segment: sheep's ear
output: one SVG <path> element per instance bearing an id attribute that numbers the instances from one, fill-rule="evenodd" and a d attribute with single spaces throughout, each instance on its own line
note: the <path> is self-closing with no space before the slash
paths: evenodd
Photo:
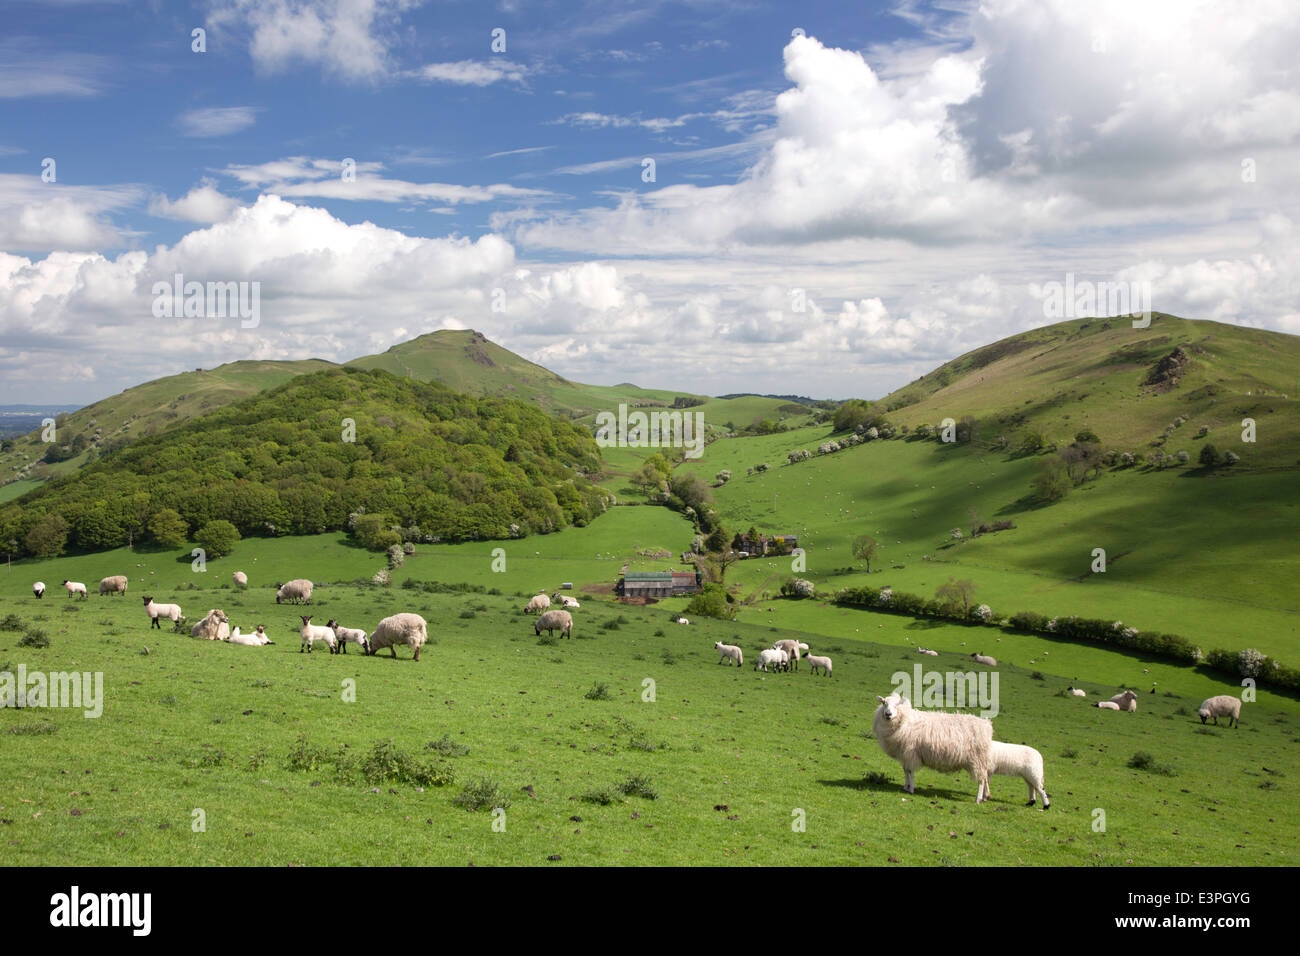
<path id="1" fill-rule="evenodd" d="M 881 696 L 877 696 L 876 698 L 879 703 L 883 704 L 887 701 L 886 700 L 885 698 Z"/>

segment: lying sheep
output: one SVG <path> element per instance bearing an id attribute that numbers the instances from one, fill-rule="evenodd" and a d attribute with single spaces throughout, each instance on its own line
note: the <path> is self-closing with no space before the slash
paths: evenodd
<path id="1" fill-rule="evenodd" d="M 255 632 L 248 634 L 241 634 L 239 627 L 235 628 L 228 639 L 227 643 L 246 646 L 261 646 L 275 643 L 266 636 L 264 625 L 259 625 Z"/>
<path id="2" fill-rule="evenodd" d="M 1117 711 L 1120 710 L 1120 705 L 1112 701 L 1101 701 L 1095 705 L 1100 709 L 1104 709 Z"/>
<path id="3" fill-rule="evenodd" d="M 41 599 L 47 586 L 42 582 L 39 581 L 34 583 L 32 587 L 34 595 L 37 599 Z"/>
<path id="4" fill-rule="evenodd" d="M 995 658 L 977 653 L 973 653 L 971 656 L 976 662 L 990 666 L 997 666 L 997 662 Z"/>
<path id="5" fill-rule="evenodd" d="M 405 644 L 414 650 L 414 661 L 419 662 L 421 649 L 427 639 L 427 622 L 420 615 L 408 612 L 393 615 L 382 620 L 372 631 L 369 637 L 369 649 L 368 654 L 372 656 L 385 647 L 389 648 L 393 658 L 397 657 L 395 647 L 399 644 Z"/>
<path id="6" fill-rule="evenodd" d="M 338 642 L 338 649 L 340 653 L 346 654 L 346 647 L 348 643 L 354 643 L 360 646 L 364 654 L 368 652 L 369 644 L 365 630 L 341 627 L 333 618 L 326 624 L 334 633 Z"/>
<path id="7" fill-rule="evenodd" d="M 88 596 L 85 583 L 78 582 L 73 582 L 66 579 L 62 582 L 70 598 L 75 595 L 79 595 L 84 599 Z"/>
<path id="8" fill-rule="evenodd" d="M 678 617 L 674 622 L 680 625 L 689 625 L 689 620 L 683 617 Z"/>
<path id="9" fill-rule="evenodd" d="M 300 652 L 311 653 L 315 641 L 324 641 L 327 645 L 331 654 L 337 652 L 338 641 L 333 630 L 328 627 L 318 626 L 309 624 L 312 616 L 301 616 L 302 626 L 300 632 L 302 642 L 300 646 Z"/>
<path id="10" fill-rule="evenodd" d="M 166 618 L 175 623 L 183 616 L 181 608 L 178 604 L 156 604 L 151 596 L 145 596 L 143 600 L 145 609 L 151 620 L 150 629 L 161 629 L 159 618 Z"/>
<path id="11" fill-rule="evenodd" d="M 227 638 L 229 634 L 229 628 L 228 619 L 223 610 L 217 609 L 211 609 L 204 618 L 194 624 L 191 629 L 191 636 L 195 638 L 204 638 L 210 640 L 222 640 L 222 626 L 225 626 Z"/>
<path id="12" fill-rule="evenodd" d="M 580 607 L 580 603 L 574 598 L 557 592 L 552 598 L 552 602 L 560 604 L 563 608 L 572 608 L 576 609 Z"/>
<path id="13" fill-rule="evenodd" d="M 563 637 L 572 637 L 573 621 L 572 615 L 568 611 L 560 610 L 548 610 L 535 621 L 535 632 L 539 637 L 542 630 L 552 631 L 560 630 Z"/>
<path id="14" fill-rule="evenodd" d="M 938 656 L 938 652 L 934 650 L 918 647 L 917 650 L 920 654 L 930 656 Z"/>
<path id="15" fill-rule="evenodd" d="M 810 665 L 811 673 L 815 675 L 820 667 L 826 677 L 830 677 L 832 672 L 832 661 L 830 657 L 826 656 L 821 656 L 807 655 L 807 659 Z"/>
<path id="16" fill-rule="evenodd" d="M 873 733 L 885 754 L 899 761 L 905 772 L 905 792 L 915 793 L 914 772 L 924 766 L 941 772 L 967 771 L 977 783 L 977 803 L 984 802 L 991 765 L 992 724 L 989 720 L 972 715 L 914 710 L 909 701 L 896 694 L 877 698 L 879 705 L 873 716 Z"/>
<path id="17" fill-rule="evenodd" d="M 787 663 L 791 665 L 797 671 L 799 662 L 801 658 L 800 642 L 790 639 L 783 639 L 775 642 L 772 646 L 785 651 L 788 656 Z"/>
<path id="18" fill-rule="evenodd" d="M 128 584 L 128 578 L 124 575 L 107 576 L 99 582 L 99 595 L 102 596 L 107 593 L 111 594 L 115 593 L 124 596 L 127 590 Z"/>
<path id="19" fill-rule="evenodd" d="M 719 664 L 729 661 L 733 661 L 738 666 L 743 665 L 743 652 L 741 648 L 737 646 L 724 644 L 720 642 L 715 642 L 715 649 L 719 650 L 720 656 Z"/>
<path id="20" fill-rule="evenodd" d="M 241 571 L 235 571 L 232 576 L 234 584 L 241 588 L 247 587 L 247 575 Z"/>
<path id="21" fill-rule="evenodd" d="M 295 579 L 277 586 L 276 604 L 288 602 L 309 604 L 313 589 L 313 583 L 306 579 Z"/>
<path id="22" fill-rule="evenodd" d="M 1109 701 L 1115 704 L 1119 710 L 1129 712 L 1136 712 L 1138 696 L 1137 693 L 1131 690 L 1127 690 L 1114 696 Z"/>
<path id="23" fill-rule="evenodd" d="M 761 651 L 755 666 L 755 670 L 761 669 L 766 672 L 770 672 L 771 667 L 775 666 L 778 670 L 788 666 L 789 656 L 787 652 L 778 648 L 769 648 Z"/>
<path id="24" fill-rule="evenodd" d="M 1234 728 L 1238 725 L 1242 701 L 1237 697 L 1230 695 L 1219 695 L 1206 699 L 1200 706 L 1197 712 L 1203 725 L 1212 716 L 1216 725 L 1220 716 L 1230 718 Z"/>
<path id="25" fill-rule="evenodd" d="M 1069 694 L 1078 697 L 1086 697 L 1086 691 L 1081 689 L 1075 688 L 1071 685 L 1068 689 Z"/>
<path id="26" fill-rule="evenodd" d="M 534 613 L 547 610 L 550 606 L 551 602 L 549 597 L 544 594 L 537 594 L 531 598 L 524 608 L 524 613 Z"/>
<path id="27" fill-rule="evenodd" d="M 1042 754 L 1032 747 L 993 741 L 990 748 L 991 763 L 990 773 L 1021 777 L 1027 784 L 1029 791 L 1029 799 L 1028 806 L 1034 806 L 1038 795 L 1042 795 L 1043 809 L 1050 807 L 1050 801 L 1044 789 L 1044 772 Z M 991 796 L 987 781 L 983 789 L 986 798 Z"/>

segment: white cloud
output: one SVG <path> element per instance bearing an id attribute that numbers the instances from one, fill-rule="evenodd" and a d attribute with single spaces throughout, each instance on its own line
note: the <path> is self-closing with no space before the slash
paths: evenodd
<path id="1" fill-rule="evenodd" d="M 220 192 L 210 180 L 204 180 L 201 184 L 191 189 L 189 193 L 173 201 L 162 195 L 152 197 L 148 209 L 150 214 L 158 217 L 183 221 L 211 224 L 226 219 L 233 210 L 240 207 L 239 201 Z"/>
<path id="2" fill-rule="evenodd" d="M 181 114 L 176 118 L 176 124 L 183 136 L 204 138 L 230 135 L 252 126 L 256 120 L 256 114 L 261 111 L 259 107 L 239 106 L 235 107 L 215 107 L 194 109 Z"/>
<path id="3" fill-rule="evenodd" d="M 0 40 L 0 99 L 9 99 L 54 96 L 84 97 L 98 95 L 105 86 L 105 75 L 112 63 L 107 57 L 95 54 L 49 52 L 42 49 L 39 42 L 30 37 L 11 36 Z"/>
<path id="4" fill-rule="evenodd" d="M 529 69 L 521 64 L 496 58 L 484 61 L 468 60 L 449 62 L 431 63 L 411 72 L 410 75 L 428 82 L 444 82 L 459 85 L 486 86 L 499 82 L 523 83 L 529 75 Z"/>
<path id="5" fill-rule="evenodd" d="M 128 185 L 97 187 L 44 182 L 39 175 L 0 174 L 0 248 L 8 250 L 90 249 L 121 246 L 128 234 L 113 225 L 107 215 L 137 203 L 143 194 L 139 187 Z"/>

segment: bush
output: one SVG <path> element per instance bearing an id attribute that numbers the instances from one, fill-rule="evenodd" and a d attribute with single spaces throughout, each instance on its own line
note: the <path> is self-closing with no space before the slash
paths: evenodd
<path id="1" fill-rule="evenodd" d="M 780 592 L 783 596 L 797 599 L 813 597 L 815 589 L 814 583 L 805 579 L 790 577 L 781 585 Z"/>
<path id="2" fill-rule="evenodd" d="M 450 767 L 439 763 L 423 762 L 394 745 L 392 739 L 374 744 L 370 752 L 358 763 L 357 770 L 364 782 L 373 786 L 381 783 L 392 782 L 404 783 L 416 786 L 442 786 L 452 782 L 454 774 Z"/>
<path id="3" fill-rule="evenodd" d="M 589 700 L 606 701 L 613 699 L 607 683 L 597 682 L 584 694 L 584 698 Z"/>
<path id="4" fill-rule="evenodd" d="M 218 519 L 206 523 L 195 535 L 195 540 L 198 545 L 203 548 L 209 558 L 220 557 L 231 553 L 241 536 L 235 526 L 228 521 Z"/>
<path id="5" fill-rule="evenodd" d="M 504 809 L 510 805 L 510 799 L 496 782 L 486 777 L 481 777 L 476 781 L 466 784 L 458 795 L 452 801 L 455 805 L 472 812 L 487 808 L 494 809 L 500 808 Z"/>
<path id="6" fill-rule="evenodd" d="M 1150 753 L 1143 751 L 1139 751 L 1132 756 L 1126 764 L 1130 768 L 1166 776 L 1171 776 L 1175 775 L 1173 770 L 1166 766 L 1158 764 Z"/>
<path id="7" fill-rule="evenodd" d="M 726 620 L 734 620 L 736 616 L 736 609 L 729 604 L 725 590 L 721 585 L 714 583 L 707 583 L 697 594 L 692 597 L 685 610 L 686 614 L 692 616 L 700 616 Z"/>
<path id="8" fill-rule="evenodd" d="M 46 648 L 50 646 L 50 641 L 43 630 L 33 628 L 28 630 L 25 634 L 18 642 L 18 646 L 32 648 Z"/>
<path id="9" fill-rule="evenodd" d="M 426 749 L 435 751 L 443 756 L 452 757 L 466 756 L 469 752 L 470 748 L 451 739 L 449 734 L 444 733 L 442 737 L 425 745 Z"/>
<path id="10" fill-rule="evenodd" d="M 639 774 L 630 777 L 624 782 L 617 785 L 617 789 L 626 796 L 637 796 L 652 800 L 658 799 L 658 793 L 649 779 Z"/>

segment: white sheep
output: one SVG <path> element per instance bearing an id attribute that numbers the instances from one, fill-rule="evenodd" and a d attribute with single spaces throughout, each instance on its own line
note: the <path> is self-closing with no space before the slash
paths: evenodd
<path id="1" fill-rule="evenodd" d="M 551 599 L 552 603 L 557 603 L 566 608 L 579 608 L 580 604 L 577 600 L 571 596 L 556 592 Z"/>
<path id="2" fill-rule="evenodd" d="M 689 620 L 683 617 L 678 617 L 675 622 L 680 625 L 689 625 Z"/>
<path id="3" fill-rule="evenodd" d="M 1042 795 L 1043 809 L 1050 807 L 1050 801 L 1044 789 L 1044 767 L 1041 753 L 1032 747 L 993 741 L 990 748 L 991 763 L 990 773 L 1021 777 L 1027 784 L 1029 791 L 1029 806 L 1034 806 L 1038 795 Z M 989 784 L 985 782 L 984 793 L 987 799 L 990 795 Z"/>
<path id="4" fill-rule="evenodd" d="M 348 643 L 354 643 L 360 646 L 363 653 L 368 653 L 369 646 L 366 632 L 361 629 L 356 629 L 339 626 L 336 620 L 331 619 L 326 626 L 332 629 L 338 641 L 339 652 L 346 654 L 346 647 Z"/>
<path id="5" fill-rule="evenodd" d="M 32 585 L 34 596 L 38 599 L 42 598 L 46 588 L 45 582 L 37 581 Z"/>
<path id="6" fill-rule="evenodd" d="M 234 584 L 242 588 L 246 587 L 248 582 L 247 575 L 241 571 L 235 571 L 232 576 Z"/>
<path id="7" fill-rule="evenodd" d="M 427 622 L 418 614 L 406 612 L 393 615 L 382 620 L 371 632 L 369 639 L 369 652 L 372 656 L 385 647 L 390 649 L 392 657 L 396 659 L 395 645 L 405 644 L 414 650 L 414 661 L 419 662 L 421 648 L 427 640 Z"/>
<path id="8" fill-rule="evenodd" d="M 1109 702 L 1116 704 L 1118 710 L 1128 712 L 1136 712 L 1138 695 L 1133 690 L 1127 690 L 1112 697 Z"/>
<path id="9" fill-rule="evenodd" d="M 204 638 L 210 640 L 218 640 L 223 639 L 221 632 L 224 624 L 226 629 L 226 636 L 229 636 L 229 629 L 228 619 L 223 610 L 217 609 L 211 609 L 204 618 L 194 624 L 191 629 L 191 636 L 195 638 Z"/>
<path id="10" fill-rule="evenodd" d="M 1117 711 L 1120 710 L 1120 705 L 1112 701 L 1101 701 L 1095 705 L 1100 709 L 1104 709 Z"/>
<path id="11" fill-rule="evenodd" d="M 66 590 L 69 597 L 79 594 L 83 599 L 87 597 L 86 584 L 79 582 L 73 582 L 65 579 L 62 583 Z"/>
<path id="12" fill-rule="evenodd" d="M 1080 697 L 1086 697 L 1086 691 L 1076 688 L 1071 685 L 1068 689 L 1069 694 L 1073 696 Z"/>
<path id="13" fill-rule="evenodd" d="M 537 594 L 531 598 L 524 608 L 524 613 L 534 613 L 547 610 L 550 606 L 551 602 L 550 598 L 544 594 Z"/>
<path id="14" fill-rule="evenodd" d="M 98 592 L 100 596 L 114 593 L 125 596 L 128 585 L 128 578 L 124 575 L 107 576 L 100 581 Z"/>
<path id="15" fill-rule="evenodd" d="M 755 670 L 761 669 L 766 672 L 770 672 L 770 668 L 774 666 L 778 669 L 788 667 L 789 659 L 789 654 L 781 648 L 769 648 L 761 651 L 755 666 Z"/>
<path id="16" fill-rule="evenodd" d="M 178 604 L 156 604 L 151 596 L 145 596 L 143 600 L 145 609 L 151 620 L 150 629 L 161 629 L 159 618 L 164 616 L 175 623 L 183 616 L 181 608 Z"/>
<path id="17" fill-rule="evenodd" d="M 1206 699 L 1200 706 L 1197 712 L 1203 725 L 1212 716 L 1216 725 L 1220 716 L 1230 718 L 1234 728 L 1238 725 L 1242 701 L 1237 697 L 1230 695 L 1219 695 Z"/>
<path id="18" fill-rule="evenodd" d="M 972 653 L 972 658 L 978 663 L 984 664 L 988 666 L 997 666 L 997 662 L 995 658 L 978 653 Z"/>
<path id="19" fill-rule="evenodd" d="M 917 649 L 918 653 L 929 656 L 938 656 L 938 652 L 934 650 L 918 647 Z"/>
<path id="20" fill-rule="evenodd" d="M 784 639 L 774 642 L 773 647 L 783 650 L 787 653 L 788 657 L 787 663 L 792 665 L 796 671 L 798 668 L 798 664 L 802 657 L 799 642 L 792 639 Z"/>
<path id="21" fill-rule="evenodd" d="M 947 773 L 966 770 L 977 783 L 977 803 L 984 802 L 991 765 L 992 724 L 989 720 L 972 715 L 914 710 L 908 700 L 892 693 L 888 698 L 878 696 L 879 705 L 873 716 L 873 733 L 885 754 L 899 761 L 905 772 L 905 792 L 915 793 L 914 773 L 917 768 L 924 767 Z"/>
<path id="22" fill-rule="evenodd" d="M 243 634 L 237 626 L 228 639 L 227 643 L 246 646 L 261 646 L 274 643 L 266 635 L 264 626 L 259 625 L 256 631 L 248 634 Z"/>
<path id="23" fill-rule="evenodd" d="M 338 648 L 338 642 L 334 632 L 328 627 L 313 625 L 309 624 L 312 616 L 301 616 L 302 626 L 300 631 L 301 639 L 300 652 L 311 653 L 314 642 L 323 640 L 329 648 L 330 653 L 336 653 Z"/>
<path id="24" fill-rule="evenodd" d="M 573 621 L 572 615 L 567 611 L 555 609 L 557 610 L 548 610 L 535 621 L 535 632 L 539 637 L 542 630 L 552 631 L 560 630 L 563 637 L 572 637 Z"/>
<path id="25" fill-rule="evenodd" d="M 715 647 L 720 653 L 720 657 L 719 664 L 729 661 L 734 661 L 737 666 L 743 665 L 743 651 L 739 646 L 724 644 L 720 642 L 715 642 Z"/>
<path id="26" fill-rule="evenodd" d="M 832 661 L 830 657 L 826 656 L 817 656 L 809 654 L 806 658 L 810 665 L 811 673 L 815 675 L 820 668 L 827 677 L 831 676 L 832 670 Z"/>
<path id="27" fill-rule="evenodd" d="M 295 579 L 277 586 L 276 604 L 287 602 L 310 603 L 313 587 L 312 582 L 306 579 Z"/>

